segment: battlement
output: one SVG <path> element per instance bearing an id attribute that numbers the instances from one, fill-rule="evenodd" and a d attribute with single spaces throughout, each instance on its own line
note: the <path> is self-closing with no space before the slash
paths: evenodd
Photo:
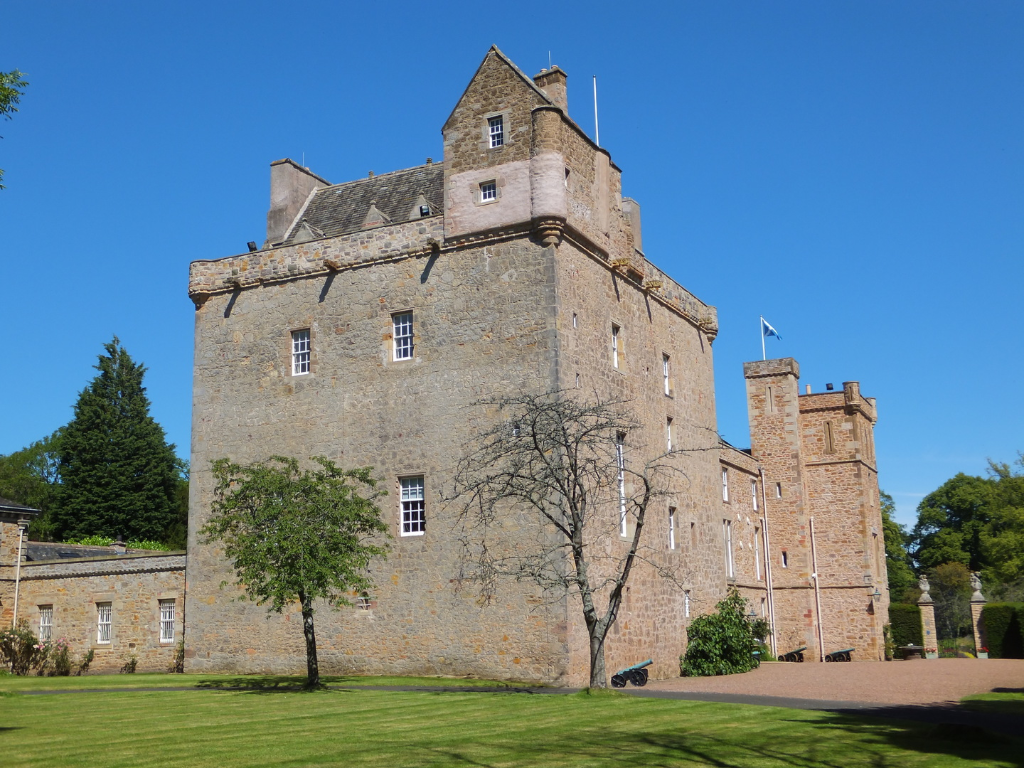
<path id="1" fill-rule="evenodd" d="M 743 364 L 744 375 L 746 379 L 791 375 L 798 379 L 800 375 L 799 365 L 794 358 L 780 358 L 748 362 Z"/>

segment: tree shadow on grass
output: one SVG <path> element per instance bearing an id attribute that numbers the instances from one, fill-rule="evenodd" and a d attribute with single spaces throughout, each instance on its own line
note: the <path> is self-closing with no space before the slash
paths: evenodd
<path id="1" fill-rule="evenodd" d="M 196 689 L 232 692 L 239 692 L 263 694 L 284 693 L 314 693 L 328 691 L 339 692 L 339 690 L 323 686 L 316 689 L 309 689 L 305 687 L 303 678 L 283 675 L 240 675 L 240 676 L 200 682 L 195 685 Z"/>

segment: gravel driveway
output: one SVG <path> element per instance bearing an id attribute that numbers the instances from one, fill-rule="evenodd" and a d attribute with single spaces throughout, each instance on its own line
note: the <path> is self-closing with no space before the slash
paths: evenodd
<path id="1" fill-rule="evenodd" d="M 895 705 L 923 705 L 955 702 L 966 695 L 990 692 L 996 689 L 1014 689 L 1024 693 L 1024 660 L 937 659 L 908 661 L 832 663 L 764 663 L 757 669 L 744 674 L 701 678 L 678 678 L 650 682 L 646 688 L 654 691 L 737 694 L 837 701 L 864 702 Z"/>

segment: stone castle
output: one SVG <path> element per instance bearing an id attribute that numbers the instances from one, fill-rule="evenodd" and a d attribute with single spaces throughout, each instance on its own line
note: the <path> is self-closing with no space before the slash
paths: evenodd
<path id="1" fill-rule="evenodd" d="M 752 448 L 738 451 L 717 437 L 712 356 L 717 312 L 656 267 L 643 251 L 639 204 L 621 194 L 621 170 L 568 116 L 566 74 L 556 66 L 530 78 L 492 47 L 443 126 L 444 158 L 413 168 L 335 185 L 288 159 L 273 163 L 266 243 L 243 255 L 191 264 L 189 294 L 196 305 L 189 547 L 182 600 L 187 671 L 294 672 L 304 668 L 303 642 L 297 609 L 271 615 L 220 585 L 234 575 L 218 548 L 197 538 L 212 503 L 211 461 L 224 456 L 245 463 L 275 454 L 330 457 L 344 466 L 372 465 L 389 492 L 384 508 L 394 541 L 390 558 L 374 567 L 375 590 L 349 608 L 317 612 L 320 664 L 325 673 L 462 674 L 573 684 L 587 682 L 587 634 L 573 596 L 552 600 L 523 583 L 506 582 L 489 606 L 458 585 L 456 519 L 442 498 L 465 444 L 495 417 L 475 403 L 507 394 L 579 389 L 584 396 L 628 402 L 641 426 L 624 436 L 624 461 L 641 463 L 673 446 L 692 449 L 670 455 L 676 469 L 662 509 L 650 510 L 643 533 L 648 559 L 636 568 L 605 649 L 610 670 L 653 658 L 653 677 L 676 676 L 689 622 L 736 586 L 774 627 L 773 644 L 779 653 L 805 646 L 810 658 L 854 646 L 856 659 L 882 659 L 888 600 L 873 442 L 874 404 L 850 381 L 838 392 L 799 394 L 799 366 L 790 358 L 745 365 Z M 45 561 L 22 566 L 21 615 L 37 621 L 40 610 L 73 599 L 86 625 L 95 624 L 99 602 L 86 586 L 41 598 L 24 574 L 47 565 Z M 513 516 L 505 530 L 510 540 L 531 535 L 531 521 Z M 629 522 L 607 546 L 625 548 L 633 534 Z M 7 548 L 16 527 L 2 527 Z"/>

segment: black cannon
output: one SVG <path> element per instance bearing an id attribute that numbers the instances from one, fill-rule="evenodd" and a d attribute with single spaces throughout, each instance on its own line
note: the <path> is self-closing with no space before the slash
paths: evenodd
<path id="1" fill-rule="evenodd" d="M 804 652 L 808 646 L 803 646 L 799 648 L 783 654 L 779 657 L 781 661 L 790 662 L 804 662 Z"/>
<path id="2" fill-rule="evenodd" d="M 825 656 L 825 662 L 848 662 L 852 661 L 852 652 L 856 649 L 851 647 L 851 648 L 844 649 L 832 652 Z"/>
<path id="3" fill-rule="evenodd" d="M 611 683 L 613 688 L 622 688 L 626 686 L 627 682 L 631 682 L 634 686 L 643 687 L 648 682 L 648 674 L 646 667 L 652 664 L 654 660 L 648 659 L 648 660 L 621 670 L 611 677 Z"/>

